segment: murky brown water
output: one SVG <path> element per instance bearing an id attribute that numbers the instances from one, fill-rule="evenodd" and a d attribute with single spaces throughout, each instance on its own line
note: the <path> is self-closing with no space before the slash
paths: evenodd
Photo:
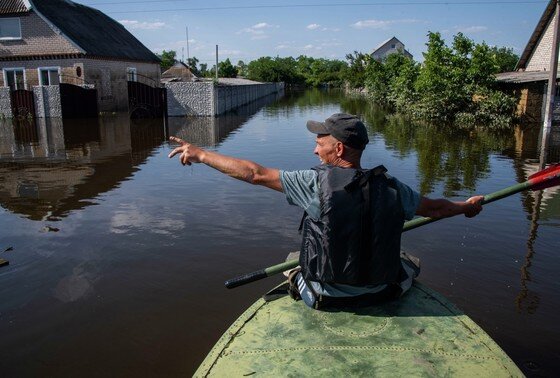
<path id="1" fill-rule="evenodd" d="M 313 136 L 305 130 L 306 119 L 323 119 L 339 110 L 363 114 L 368 124 L 371 142 L 364 157 L 365 167 L 383 163 L 392 174 L 427 195 L 463 198 L 476 193 L 488 193 L 524 180 L 538 168 L 538 133 L 531 129 L 504 134 L 450 132 L 405 124 L 367 106 L 364 102 L 346 99 L 338 93 L 311 91 L 260 102 L 220 118 L 129 121 L 127 114 L 87 121 L 40 120 L 0 126 L 0 257 L 11 261 L 9 266 L 0 268 L 0 376 L 168 376 L 191 375 L 219 336 L 244 309 L 281 278 L 273 278 L 229 291 L 222 286 L 227 278 L 275 264 L 299 246 L 299 209 L 289 206 L 281 194 L 232 180 L 204 166 L 185 167 L 166 158 L 171 146 L 165 141 L 170 133 L 215 150 L 283 169 L 307 168 L 316 164 Z M 560 190 L 550 190 L 543 193 L 522 193 L 489 205 L 477 219 L 453 218 L 406 233 L 403 237 L 403 248 L 423 259 L 421 281 L 444 294 L 483 327 L 529 375 L 552 376 L 560 369 L 560 296 L 557 276 L 560 269 Z M 557 146 L 550 154 L 550 159 L 558 161 Z"/>

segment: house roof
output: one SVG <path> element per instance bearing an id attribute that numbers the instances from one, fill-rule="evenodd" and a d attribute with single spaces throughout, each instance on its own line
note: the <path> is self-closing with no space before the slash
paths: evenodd
<path id="1" fill-rule="evenodd" d="M 174 65 L 164 72 L 162 74 L 162 78 L 177 78 L 186 77 L 191 78 L 196 76 L 192 73 L 190 69 L 185 63 L 181 62 L 176 62 Z"/>
<path id="2" fill-rule="evenodd" d="M 529 40 L 515 68 L 517 70 L 526 68 L 527 63 L 533 51 L 537 45 L 540 38 L 545 31 L 548 24 L 550 20 L 553 16 L 555 12 L 556 1 L 550 0 Z"/>
<path id="3" fill-rule="evenodd" d="M 2 0 L 1 4 L 0 5 L 0 14 L 14 14 L 27 12 L 29 10 L 24 0 Z"/>
<path id="4" fill-rule="evenodd" d="M 393 40 L 397 41 L 401 43 L 403 43 L 395 37 L 394 36 L 386 40 L 380 44 L 373 50 L 372 54 L 373 54 L 390 42 Z M 404 47 L 404 44 L 403 45 Z"/>
<path id="5" fill-rule="evenodd" d="M 130 60 L 144 61 L 158 63 L 159 58 L 130 33 L 124 26 L 96 9 L 67 0 L 30 0 L 33 9 L 54 26 L 88 55 L 100 57 L 107 57 Z"/>
<path id="6" fill-rule="evenodd" d="M 548 81 L 550 73 L 549 71 L 516 71 L 514 72 L 508 72 L 500 73 L 496 75 L 496 80 L 501 83 L 524 83 L 531 82 Z M 558 76 L 560 78 L 560 72 Z"/>

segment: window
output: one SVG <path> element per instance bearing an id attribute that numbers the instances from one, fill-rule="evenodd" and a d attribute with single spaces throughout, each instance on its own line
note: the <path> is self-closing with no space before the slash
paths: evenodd
<path id="1" fill-rule="evenodd" d="M 60 83 L 59 74 L 59 67 L 46 67 L 42 68 L 38 68 L 39 74 L 39 85 L 57 85 Z"/>
<path id="2" fill-rule="evenodd" d="M 25 89 L 25 72 L 23 68 L 5 68 L 3 70 L 4 82 L 4 86 L 10 87 L 11 90 L 16 90 Z"/>
<path id="3" fill-rule="evenodd" d="M 396 45 L 397 44 L 391 44 L 391 49 L 395 49 Z"/>
<path id="4" fill-rule="evenodd" d="M 129 81 L 133 81 L 133 82 L 137 81 L 137 73 L 136 68 L 130 67 L 128 67 L 127 70 L 127 80 Z"/>
<path id="5" fill-rule="evenodd" d="M 0 40 L 4 40 L 21 39 L 21 33 L 20 18 L 0 18 Z"/>

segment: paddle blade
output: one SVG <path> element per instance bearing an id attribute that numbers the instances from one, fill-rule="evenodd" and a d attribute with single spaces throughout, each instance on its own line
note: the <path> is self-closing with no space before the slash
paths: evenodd
<path id="1" fill-rule="evenodd" d="M 558 164 L 554 164 L 549 167 L 530 176 L 529 176 L 528 180 L 531 184 L 531 190 L 542 190 L 553 186 L 560 185 L 560 163 Z"/>

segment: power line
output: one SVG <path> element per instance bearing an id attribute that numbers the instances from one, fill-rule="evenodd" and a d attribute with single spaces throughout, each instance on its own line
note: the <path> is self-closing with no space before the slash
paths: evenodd
<path id="1" fill-rule="evenodd" d="M 233 6 L 209 7 L 182 8 L 164 9 L 138 10 L 116 11 L 107 12 L 113 14 L 126 13 L 142 13 L 165 12 L 190 11 L 204 11 L 227 10 L 267 9 L 290 8 L 311 8 L 334 7 L 354 7 L 377 6 L 401 6 L 420 5 L 424 6 L 433 5 L 451 6 L 460 5 L 510 5 L 541 4 L 548 3 L 545 1 L 514 1 L 507 0 L 503 1 L 465 1 L 453 2 L 445 1 L 441 2 L 432 1 L 414 2 L 410 1 L 390 2 L 360 3 L 344 3 L 322 4 L 289 4 L 267 5 Z M 145 1 L 110 2 L 93 4 L 89 6 L 110 5 L 120 5 L 136 3 L 160 3 L 164 1 L 143 0 Z"/>

